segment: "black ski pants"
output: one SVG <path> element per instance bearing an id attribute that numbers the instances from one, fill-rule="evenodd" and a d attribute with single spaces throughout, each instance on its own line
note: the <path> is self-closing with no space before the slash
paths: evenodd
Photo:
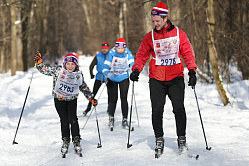
<path id="1" fill-rule="evenodd" d="M 164 106 L 166 102 L 166 95 L 169 95 L 168 96 L 171 101 L 174 115 L 175 115 L 176 129 L 177 136 L 185 136 L 186 132 L 186 114 L 184 104 L 184 99 L 185 89 L 184 78 L 182 77 L 178 77 L 170 81 L 160 81 L 153 78 L 149 79 L 150 96 L 152 108 L 152 122 L 154 133 L 156 138 L 161 137 L 164 135 L 163 126 L 163 118 Z"/>
<path id="2" fill-rule="evenodd" d="M 129 77 L 121 82 L 115 82 L 108 79 L 107 87 L 109 92 L 110 100 L 108 107 L 109 115 L 114 117 L 115 112 L 116 108 L 116 106 L 118 98 L 118 87 L 119 85 L 120 92 L 121 106 L 122 114 L 123 118 L 127 118 L 128 114 L 128 103 L 127 98 L 129 86 Z"/>
<path id="3" fill-rule="evenodd" d="M 106 83 L 100 80 L 98 80 L 96 79 L 94 83 L 93 90 L 94 97 L 95 97 L 100 87 L 101 87 L 102 83 Z M 90 110 L 92 106 L 92 104 L 93 103 L 89 102 L 87 108 Z M 108 94 L 108 104 L 110 102 L 110 98 Z M 108 88 L 107 90 L 107 95 L 108 93 Z"/>
<path id="4" fill-rule="evenodd" d="M 63 138 L 66 137 L 70 138 L 70 127 L 71 129 L 71 134 L 73 139 L 75 136 L 79 136 L 80 137 L 78 120 L 77 115 L 77 99 L 75 99 L 71 101 L 63 101 L 59 100 L 56 98 L 54 98 L 55 107 L 60 118 L 62 139 Z"/>

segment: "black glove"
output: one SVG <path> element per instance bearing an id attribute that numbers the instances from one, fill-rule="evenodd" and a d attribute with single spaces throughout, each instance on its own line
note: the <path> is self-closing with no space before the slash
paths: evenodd
<path id="1" fill-rule="evenodd" d="M 138 70 L 139 69 L 134 69 L 134 70 L 130 75 L 130 80 L 134 81 L 138 81 L 139 77 L 139 73 L 140 74 Z"/>
<path id="2" fill-rule="evenodd" d="M 196 72 L 192 69 L 188 72 L 189 78 L 188 86 L 190 86 L 194 87 L 196 84 L 196 80 L 197 82 L 196 77 Z"/>
<path id="3" fill-rule="evenodd" d="M 91 74 L 91 78 L 92 80 L 95 76 L 96 75 Z"/>

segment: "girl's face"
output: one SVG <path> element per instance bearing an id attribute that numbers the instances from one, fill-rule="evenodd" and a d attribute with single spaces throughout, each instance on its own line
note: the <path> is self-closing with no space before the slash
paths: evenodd
<path id="1" fill-rule="evenodd" d="M 74 71 L 76 67 L 75 63 L 73 62 L 67 62 L 65 66 L 67 71 L 70 73 Z"/>
<path id="2" fill-rule="evenodd" d="M 121 47 L 117 47 L 116 49 L 119 54 L 123 54 L 125 50 L 125 48 Z"/>

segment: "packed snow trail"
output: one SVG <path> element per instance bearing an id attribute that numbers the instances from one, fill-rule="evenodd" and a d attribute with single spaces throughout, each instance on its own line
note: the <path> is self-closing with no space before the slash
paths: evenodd
<path id="1" fill-rule="evenodd" d="M 73 145 L 71 141 L 66 158 L 62 158 L 60 150 L 62 143 L 60 132 L 60 124 L 58 116 L 54 107 L 52 92 L 52 77 L 45 76 L 35 71 L 30 90 L 16 139 L 18 144 L 12 146 L 12 141 L 14 136 L 20 114 L 31 77 L 33 68 L 30 68 L 28 72 L 18 72 L 15 76 L 11 77 L 9 72 L 5 74 L 0 74 L 0 142 L 1 147 L 0 156 L 0 165 L 9 166 L 14 166 L 18 165 L 22 166 L 39 165 L 51 166 L 86 165 L 98 165 L 102 166 L 115 165 L 125 166 L 131 164 L 136 166 L 153 165 L 187 166 L 192 165 L 208 166 L 213 165 L 226 166 L 236 165 L 247 166 L 249 162 L 249 155 L 248 151 L 249 147 L 249 99 L 248 94 L 249 81 L 239 81 L 233 84 L 223 86 L 227 88 L 231 104 L 224 107 L 219 97 L 215 84 L 209 85 L 197 82 L 196 89 L 197 94 L 208 143 L 212 147 L 212 151 L 207 151 L 203 135 L 193 90 L 186 83 L 185 100 L 185 104 L 187 115 L 187 134 L 186 136 L 190 154 L 197 154 L 201 156 L 197 160 L 192 159 L 185 155 L 179 155 L 177 146 L 175 126 L 175 121 L 170 100 L 167 98 L 164 115 L 164 153 L 160 158 L 155 159 L 154 148 L 155 150 L 155 140 L 151 122 L 151 109 L 148 85 L 148 77 L 145 71 L 141 72 L 139 82 L 135 82 L 134 90 L 139 121 L 139 128 L 134 106 L 131 125 L 135 127 L 134 131 L 130 133 L 130 141 L 131 147 L 127 149 L 127 142 L 128 130 L 121 129 L 122 118 L 121 114 L 120 99 L 118 101 L 115 116 L 114 130 L 110 131 L 108 126 L 107 105 L 107 94 L 105 89 L 99 100 L 99 104 L 96 109 L 101 137 L 102 148 L 97 148 L 99 140 L 95 117 L 95 113 L 92 114 L 84 129 L 80 130 L 82 139 L 81 144 L 83 157 L 80 157 L 74 153 Z M 90 79 L 89 69 L 89 65 L 93 57 L 87 56 L 80 56 L 79 62 L 80 68 L 83 72 L 86 83 L 92 89 L 94 81 Z M 81 115 L 87 106 L 88 102 L 82 93 L 78 100 L 78 114 Z M 79 118 L 80 128 L 84 125 L 87 117 Z M 131 101 L 131 86 L 129 87 L 128 101 Z M 184 79 L 187 83 L 188 76 Z"/>

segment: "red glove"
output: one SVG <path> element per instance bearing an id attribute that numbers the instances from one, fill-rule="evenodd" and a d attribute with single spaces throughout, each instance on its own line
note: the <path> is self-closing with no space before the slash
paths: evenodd
<path id="1" fill-rule="evenodd" d="M 39 51 L 37 51 L 34 57 L 34 61 L 38 64 L 42 63 L 41 54 Z"/>
<path id="2" fill-rule="evenodd" d="M 93 106 L 97 106 L 98 102 L 96 99 L 92 98 L 89 99 L 89 100 L 92 104 Z"/>

